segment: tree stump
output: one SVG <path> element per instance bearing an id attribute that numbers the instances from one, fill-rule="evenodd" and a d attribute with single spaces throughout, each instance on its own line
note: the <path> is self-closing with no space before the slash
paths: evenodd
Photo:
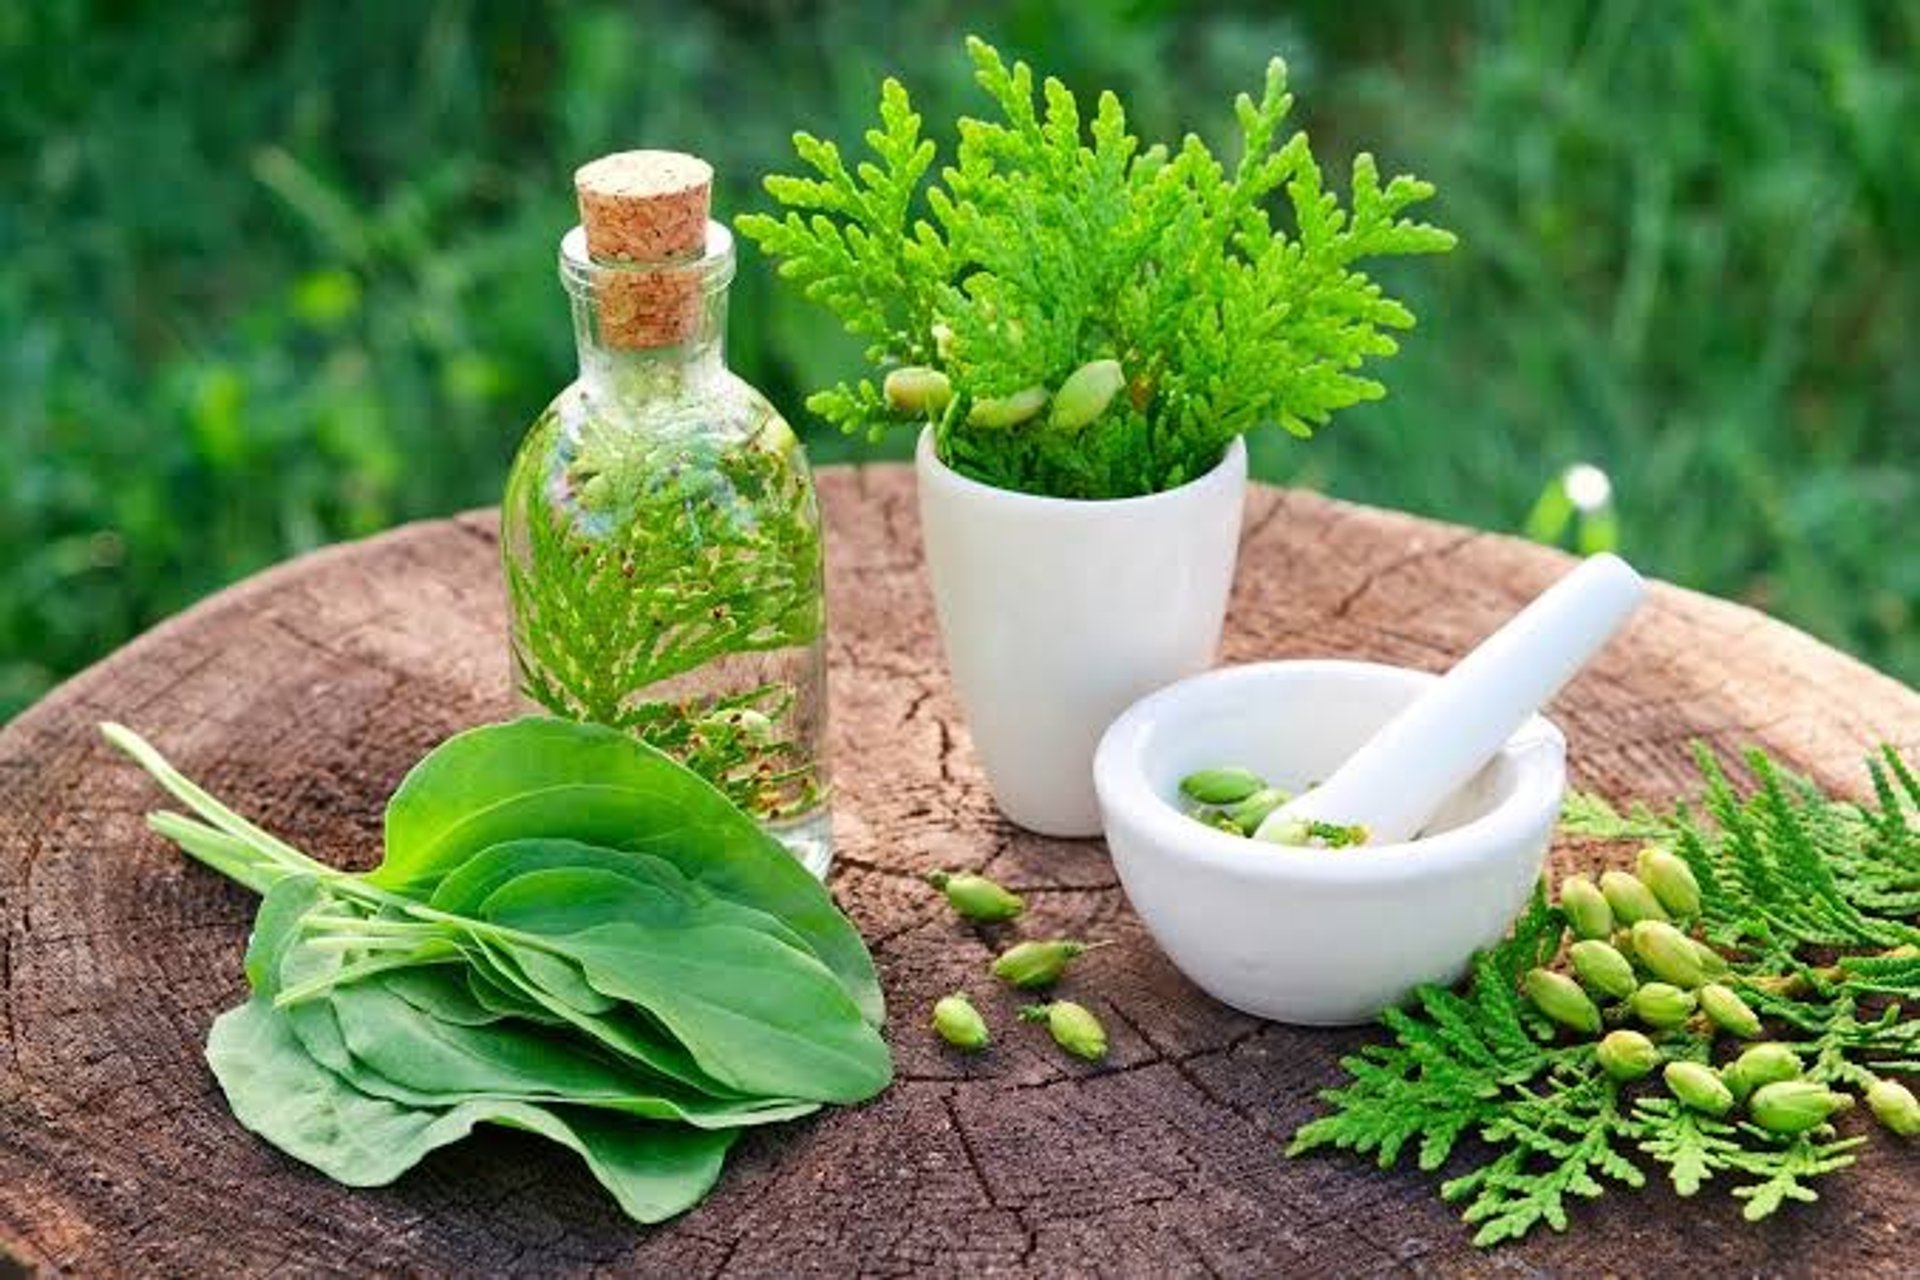
<path id="1" fill-rule="evenodd" d="M 412 525 L 366 542 L 318 552 L 241 584 L 150 633 L 52 694 L 0 734 L 0 1260 L 0 1275 L 23 1268 L 141 1276 L 283 1272 L 787 1274 L 1011 1273 L 1121 1275 L 1548 1271 L 1588 1275 L 1683 1267 L 1696 1273 L 1911 1274 L 1920 1192 L 1915 1155 L 1878 1131 L 1857 1167 L 1825 1181 L 1819 1202 L 1750 1226 L 1716 1186 L 1685 1202 L 1659 1187 L 1578 1207 L 1572 1230 L 1481 1254 L 1429 1176 L 1334 1156 L 1288 1160 L 1281 1147 L 1369 1031 L 1311 1031 L 1266 1024 L 1212 1003 L 1172 970 L 1127 908 L 1101 843 L 1054 841 L 1014 829 L 994 812 L 945 674 L 920 555 L 911 473 L 886 467 L 822 475 L 829 539 L 837 896 L 871 943 L 889 994 L 900 1082 L 875 1104 L 748 1137 L 707 1203 L 652 1231 L 629 1224 L 567 1153 L 503 1131 L 484 1130 L 382 1190 L 348 1191 L 254 1139 L 230 1117 L 201 1057 L 209 1020 L 243 997 L 240 958 L 255 901 L 143 830 L 161 794 L 95 734 L 100 719 L 127 721 L 218 794 L 323 858 L 358 867 L 375 860 L 383 801 L 409 764 L 447 734 L 511 712 L 494 517 L 486 513 Z M 1756 744 L 1826 785 L 1862 790 L 1862 757 L 1876 742 L 1920 752 L 1920 696 L 1752 610 L 1662 585 L 1628 631 L 1551 709 L 1569 737 L 1577 786 L 1658 801 L 1691 791 L 1690 738 L 1729 753 Z M 1442 669 L 1569 564 L 1558 551 L 1286 490 L 1254 490 L 1223 659 L 1337 654 Z M 1029 897 L 1028 933 L 1112 938 L 1069 983 L 1108 1018 L 1114 1052 L 1102 1066 L 1079 1065 L 1013 1025 L 1014 998 L 982 978 L 992 941 L 960 926 L 919 877 L 934 867 L 983 869 Z M 963 1062 L 922 1029 L 932 1000 L 966 986 L 1002 1032 L 991 1052 Z M 1555 873 L 1626 851 L 1559 847 Z"/>

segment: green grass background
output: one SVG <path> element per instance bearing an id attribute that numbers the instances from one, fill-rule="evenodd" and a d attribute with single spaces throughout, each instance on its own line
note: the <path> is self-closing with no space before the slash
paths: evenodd
<path id="1" fill-rule="evenodd" d="M 959 38 L 974 30 L 1086 92 L 1116 88 L 1149 138 L 1191 130 L 1224 144 L 1233 92 L 1255 88 L 1268 55 L 1289 58 L 1303 122 L 1336 172 L 1358 146 L 1440 185 L 1432 216 L 1462 235 L 1450 258 L 1397 264 L 1387 277 L 1422 317 L 1400 357 L 1382 367 L 1390 399 L 1346 413 L 1314 442 L 1256 441 L 1260 475 L 1491 528 L 1517 531 L 1566 465 L 1590 460 L 1614 479 L 1620 549 L 1652 573 L 1764 607 L 1912 682 L 1920 675 L 1920 543 L 1911 528 L 1920 493 L 1920 5 L 1899 0 L 1615 0 L 1609 3 L 938 3 L 510 4 L 460 0 L 136 4 L 40 0 L 0 6 L 0 541 L 0 718 L 165 614 L 252 570 L 321 543 L 494 500 L 519 433 L 571 372 L 570 334 L 552 263 L 575 164 L 609 150 L 649 144 L 698 151 L 717 165 L 723 215 L 764 205 L 758 175 L 788 166 L 796 126 L 856 144 L 887 72 L 905 78 L 931 122 L 977 107 Z M 852 367 L 856 353 L 748 252 L 734 295 L 733 363 L 790 410 L 822 461 L 864 453 L 805 422 L 803 391 Z"/>

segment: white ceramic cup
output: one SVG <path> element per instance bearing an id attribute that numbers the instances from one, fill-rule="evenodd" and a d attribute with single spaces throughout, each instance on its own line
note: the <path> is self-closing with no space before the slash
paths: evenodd
<path id="1" fill-rule="evenodd" d="M 1092 776 L 1092 756 L 1103 731 L 1115 716 L 1143 693 L 1210 666 L 1216 656 L 1237 554 L 1246 479 L 1246 446 L 1236 438 L 1214 470 L 1178 488 L 1143 497 L 1102 501 L 1055 499 L 1000 489 L 963 477 L 938 460 L 930 431 L 921 434 L 916 456 L 919 501 L 928 566 L 947 658 L 975 746 L 1000 811 L 1021 826 L 1050 836 L 1089 837 L 1102 829 Z"/>
<path id="2" fill-rule="evenodd" d="M 1111 853 L 1128 899 L 1158 944 L 1180 970 L 1210 995 L 1247 1013 L 1297 1024 L 1336 1025 L 1367 1021 L 1422 982 L 1450 983 L 1461 975 L 1473 951 L 1500 939 L 1539 879 L 1565 786 L 1565 738 L 1544 717 L 1532 716 L 1411 842 L 1340 849 L 1284 847 L 1221 832 L 1184 814 L 1179 780 L 1202 767 L 1244 765 L 1290 791 L 1323 778 L 1439 677 L 1385 665 L 1335 660 L 1300 660 L 1226 667 L 1181 682 L 1142 699 L 1117 719 L 1100 744 L 1095 770 Z"/>

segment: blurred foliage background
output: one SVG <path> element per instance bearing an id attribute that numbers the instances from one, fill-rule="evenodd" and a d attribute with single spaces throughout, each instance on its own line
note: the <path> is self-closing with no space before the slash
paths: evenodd
<path id="1" fill-rule="evenodd" d="M 1382 367 L 1391 398 L 1347 413 L 1314 442 L 1257 441 L 1261 475 L 1496 529 L 1556 534 L 1563 470 L 1590 461 L 1612 477 L 1618 546 L 1652 573 L 1764 607 L 1912 682 L 1920 677 L 1920 541 L 1910 529 L 1920 491 L 1920 4 L 1890 0 L 1614 0 L 1608 3 L 1021 3 L 488 3 L 481 0 L 119 3 L 37 0 L 0 7 L 0 543 L 0 719 L 157 618 L 254 569 L 320 543 L 494 500 L 519 433 L 571 372 L 570 333 L 553 263 L 575 164 L 609 150 L 656 144 L 701 152 L 717 165 L 723 215 L 763 205 L 758 175 L 792 165 L 787 135 L 798 126 L 856 145 L 885 73 L 901 75 L 934 123 L 977 106 L 959 37 L 972 29 L 1086 92 L 1116 88 L 1147 137 L 1229 136 L 1231 100 L 1277 51 L 1291 62 L 1299 121 L 1338 168 L 1357 146 L 1440 185 L 1432 216 L 1462 235 L 1458 252 L 1390 273 L 1422 319 L 1400 357 Z M 857 355 L 748 253 L 733 300 L 733 363 L 805 424 L 800 399 Z M 814 433 L 816 458 L 846 460 L 865 448 Z"/>

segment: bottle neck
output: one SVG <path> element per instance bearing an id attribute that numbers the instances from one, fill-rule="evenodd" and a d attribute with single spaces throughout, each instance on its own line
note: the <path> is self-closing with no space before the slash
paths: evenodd
<path id="1" fill-rule="evenodd" d="M 723 376 L 727 289 L 734 275 L 733 239 L 723 226 L 709 222 L 701 255 L 647 262 L 604 261 L 588 255 L 583 230 L 577 226 L 562 239 L 559 271 L 571 305 L 580 369 L 580 383 L 594 399 L 632 402 L 686 394 Z"/>
<path id="2" fill-rule="evenodd" d="M 609 339 L 596 298 L 574 295 L 571 301 L 581 386 L 597 400 L 648 399 L 698 388 L 719 378 L 725 370 L 726 291 L 722 286 L 700 300 L 697 314 L 679 341 L 655 346 L 626 346 Z"/>

